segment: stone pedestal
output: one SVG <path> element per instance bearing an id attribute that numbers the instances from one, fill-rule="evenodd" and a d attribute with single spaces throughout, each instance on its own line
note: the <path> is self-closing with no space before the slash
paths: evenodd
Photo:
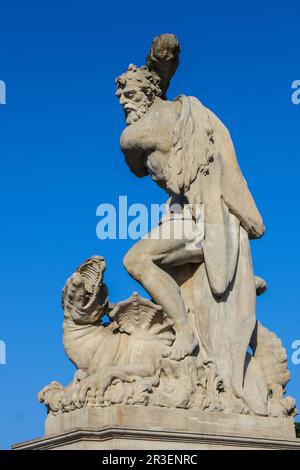
<path id="1" fill-rule="evenodd" d="M 82 450 L 199 450 L 211 449 L 215 450 L 224 449 L 287 449 L 300 450 L 300 439 L 296 439 L 293 420 L 242 415 L 200 412 L 194 410 L 172 409 L 153 407 L 115 405 L 107 408 L 93 407 L 88 407 L 55 416 L 48 415 L 45 428 L 45 437 L 18 444 L 12 447 L 17 450 L 29 449 Z"/>

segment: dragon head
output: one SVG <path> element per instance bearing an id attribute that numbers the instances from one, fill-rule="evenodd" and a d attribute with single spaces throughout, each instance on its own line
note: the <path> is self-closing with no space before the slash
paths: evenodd
<path id="1" fill-rule="evenodd" d="M 81 264 L 76 270 L 72 276 L 68 279 L 62 292 L 62 304 L 65 314 L 65 318 L 68 318 L 79 324 L 93 324 L 98 322 L 105 313 L 108 307 L 108 290 L 103 281 L 104 274 L 106 267 L 105 259 L 101 256 L 93 256 Z"/>

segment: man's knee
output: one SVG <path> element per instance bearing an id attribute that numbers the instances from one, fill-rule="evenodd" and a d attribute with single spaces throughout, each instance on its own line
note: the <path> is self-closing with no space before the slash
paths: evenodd
<path id="1" fill-rule="evenodd" d="M 131 253 L 131 249 L 124 257 L 123 260 L 123 264 L 126 270 L 131 275 L 134 268 L 134 258 Z"/>
<path id="2" fill-rule="evenodd" d="M 138 250 L 133 247 L 123 258 L 123 263 L 127 272 L 133 277 L 138 280 L 142 277 L 144 272 L 149 269 L 150 264 L 152 264 L 152 259 L 150 255 L 142 250 Z"/>

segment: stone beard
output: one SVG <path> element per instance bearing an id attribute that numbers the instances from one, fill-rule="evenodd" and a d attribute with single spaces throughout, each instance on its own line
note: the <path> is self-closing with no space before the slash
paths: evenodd
<path id="1" fill-rule="evenodd" d="M 126 117 L 126 121 L 127 125 L 129 125 L 138 120 L 147 112 L 152 103 L 147 99 L 146 95 L 143 94 L 143 92 L 139 92 L 144 95 L 144 99 L 141 103 L 137 105 L 136 109 L 130 109 L 128 114 Z"/>
<path id="2" fill-rule="evenodd" d="M 136 88 L 126 92 L 126 100 L 124 100 L 123 108 L 125 113 L 126 119 L 126 124 L 129 125 L 137 121 L 145 114 L 146 114 L 153 102 L 152 96 L 147 95 L 147 93 L 140 89 Z"/>

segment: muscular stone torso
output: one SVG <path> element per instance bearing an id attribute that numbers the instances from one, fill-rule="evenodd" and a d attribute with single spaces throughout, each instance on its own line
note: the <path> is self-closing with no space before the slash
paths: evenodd
<path id="1" fill-rule="evenodd" d="M 166 182 L 164 174 L 164 169 L 171 149 L 173 138 L 173 130 L 179 118 L 181 109 L 181 104 L 177 101 L 170 102 L 158 99 L 145 115 L 136 122 L 127 127 L 123 132 L 121 136 L 121 148 L 125 156 L 127 163 L 131 170 L 139 177 L 150 175 L 153 180 L 162 188 L 166 190 Z"/>

